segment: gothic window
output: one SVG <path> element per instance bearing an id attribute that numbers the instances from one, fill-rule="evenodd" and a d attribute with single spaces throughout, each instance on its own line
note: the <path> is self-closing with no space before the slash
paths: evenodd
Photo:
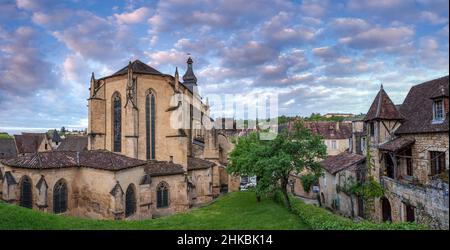
<path id="1" fill-rule="evenodd" d="M 31 180 L 28 176 L 24 176 L 21 181 L 20 186 L 20 206 L 28 208 L 32 208 L 32 187 Z"/>
<path id="2" fill-rule="evenodd" d="M 125 203 L 125 216 L 128 217 L 136 213 L 136 199 L 135 188 L 134 184 L 130 184 L 127 189 L 126 192 Z"/>
<path id="3" fill-rule="evenodd" d="M 156 116 L 155 103 L 155 96 L 153 92 L 149 92 L 146 97 L 146 149 L 146 153 L 147 159 L 155 159 L 155 136 L 156 138 L 155 129 Z"/>
<path id="4" fill-rule="evenodd" d="M 116 152 L 121 152 L 121 99 L 119 94 L 115 93 L 113 97 L 113 151 Z"/>
<path id="5" fill-rule="evenodd" d="M 169 206 L 169 202 L 168 191 L 169 191 L 168 184 L 164 182 L 162 182 L 158 185 L 157 192 L 157 208 L 164 208 Z"/>
<path id="6" fill-rule="evenodd" d="M 65 181 L 61 179 L 55 185 L 53 191 L 53 210 L 55 214 L 63 213 L 67 211 L 67 205 L 68 195 L 67 186 Z"/>

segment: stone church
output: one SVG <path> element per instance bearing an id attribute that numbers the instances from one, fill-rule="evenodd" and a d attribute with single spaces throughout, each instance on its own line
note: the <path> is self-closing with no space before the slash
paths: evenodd
<path id="1" fill-rule="evenodd" d="M 208 102 L 203 101 L 197 90 L 197 79 L 193 70 L 193 61 L 190 57 L 187 61 L 187 69 L 181 82 L 176 68 L 174 76 L 162 73 L 138 60 L 132 62 L 112 75 L 96 79 L 93 72 L 90 83 L 90 95 L 88 99 L 88 151 L 66 151 L 62 150 L 25 154 L 14 158 L 4 159 L 0 162 L 1 199 L 21 206 L 49 212 L 101 219 L 137 219 L 158 217 L 188 210 L 191 206 L 196 206 L 210 201 L 222 192 L 238 190 L 240 177 L 228 176 L 224 170 L 227 160 L 227 154 L 232 148 L 231 140 L 228 136 L 211 126 L 214 120 L 210 118 Z"/>

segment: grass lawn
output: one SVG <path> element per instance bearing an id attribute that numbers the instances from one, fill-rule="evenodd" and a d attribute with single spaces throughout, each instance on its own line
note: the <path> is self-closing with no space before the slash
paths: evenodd
<path id="1" fill-rule="evenodd" d="M 188 212 L 161 218 L 136 221 L 115 221 L 84 219 L 66 216 L 49 214 L 12 205 L 0 202 L 0 229 L 198 229 L 200 230 L 217 229 L 309 229 L 309 227 L 301 221 L 299 217 L 287 211 L 286 208 L 270 199 L 264 199 L 259 203 L 256 202 L 255 194 L 251 192 L 234 192 L 221 197 L 209 205 L 201 208 L 194 209 Z"/>

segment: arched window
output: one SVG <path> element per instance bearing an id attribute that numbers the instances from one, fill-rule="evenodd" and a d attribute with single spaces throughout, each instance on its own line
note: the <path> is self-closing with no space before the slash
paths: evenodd
<path id="1" fill-rule="evenodd" d="M 32 185 L 31 180 L 28 176 L 24 176 L 21 180 L 20 185 L 20 206 L 28 208 L 32 208 L 32 203 L 33 205 L 32 198 Z"/>
<path id="2" fill-rule="evenodd" d="M 169 206 L 169 199 L 168 195 L 169 189 L 168 184 L 164 182 L 162 182 L 158 185 L 157 192 L 157 208 L 164 208 Z"/>
<path id="3" fill-rule="evenodd" d="M 67 211 L 67 208 L 68 194 L 66 182 L 62 179 L 55 184 L 53 191 L 53 210 L 55 214 L 63 213 Z"/>
<path id="4" fill-rule="evenodd" d="M 113 151 L 116 152 L 121 152 L 121 101 L 120 94 L 116 92 L 113 96 Z"/>
<path id="5" fill-rule="evenodd" d="M 146 153 L 147 159 L 155 159 L 155 136 L 156 138 L 155 129 L 156 116 L 155 103 L 155 94 L 151 91 L 149 91 L 146 96 L 146 149 Z"/>
<path id="6" fill-rule="evenodd" d="M 125 217 L 128 217 L 132 215 L 136 212 L 136 201 L 135 188 L 134 184 L 130 184 L 127 189 L 126 192 L 125 203 L 126 201 L 125 208 Z"/>

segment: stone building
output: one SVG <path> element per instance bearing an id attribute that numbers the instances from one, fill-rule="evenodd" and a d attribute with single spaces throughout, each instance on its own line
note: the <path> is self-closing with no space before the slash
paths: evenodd
<path id="1" fill-rule="evenodd" d="M 229 140 L 209 126 L 213 121 L 209 116 L 209 107 L 202 100 L 197 91 L 197 79 L 193 71 L 193 61 L 190 57 L 187 61 L 187 70 L 180 82 L 177 68 L 174 76 L 164 74 L 138 60 L 131 62 L 125 67 L 111 75 L 96 80 L 93 73 L 90 84 L 90 96 L 88 100 L 88 136 L 69 136 L 63 140 L 56 151 L 48 152 L 41 152 L 44 139 L 34 146 L 33 151 L 15 158 L 1 161 L 2 200 L 55 213 L 64 213 L 80 216 L 109 219 L 131 219 L 150 218 L 173 214 L 210 201 L 224 190 L 236 190 L 236 177 L 228 177 L 224 171 L 228 152 L 232 147 Z"/>
<path id="2" fill-rule="evenodd" d="M 314 134 L 322 136 L 324 144 L 327 146 L 327 156 L 334 156 L 342 153 L 349 150 L 352 142 L 352 122 L 337 122 L 319 121 L 317 122 L 303 122 L 305 128 L 309 129 Z M 305 173 L 291 173 L 289 179 L 290 191 L 295 195 L 307 198 L 316 198 L 317 195 L 310 190 L 304 190 L 300 177 Z M 290 122 L 287 126 L 288 130 L 292 128 L 293 124 Z"/>
<path id="3" fill-rule="evenodd" d="M 449 112 L 448 108 L 449 96 L 449 77 L 447 76 L 413 86 L 402 104 L 395 106 L 385 91 L 382 86 L 374 100 L 364 120 L 366 129 L 373 168 L 371 173 L 382 185 L 385 190 L 385 196 L 376 200 L 373 218 L 379 221 L 391 221 L 395 222 L 410 221 L 426 224 L 434 228 L 449 228 L 448 178 L 449 160 Z"/>
<path id="4" fill-rule="evenodd" d="M 20 135 L 14 135 L 15 145 L 16 143 L 17 151 L 18 155 L 24 155 L 32 153 L 50 151 L 52 150 L 52 146 L 48 136 L 46 133 L 23 133 Z"/>
<path id="5" fill-rule="evenodd" d="M 362 200 L 349 192 L 349 188 L 354 184 L 361 181 L 364 175 L 365 167 L 365 156 L 349 152 L 345 152 L 333 156 L 329 156 L 324 160 L 320 162 L 324 169 L 325 170 L 323 176 L 319 178 L 320 195 L 321 205 L 332 209 L 346 216 L 351 217 L 359 216 L 363 217 L 364 213 Z"/>

